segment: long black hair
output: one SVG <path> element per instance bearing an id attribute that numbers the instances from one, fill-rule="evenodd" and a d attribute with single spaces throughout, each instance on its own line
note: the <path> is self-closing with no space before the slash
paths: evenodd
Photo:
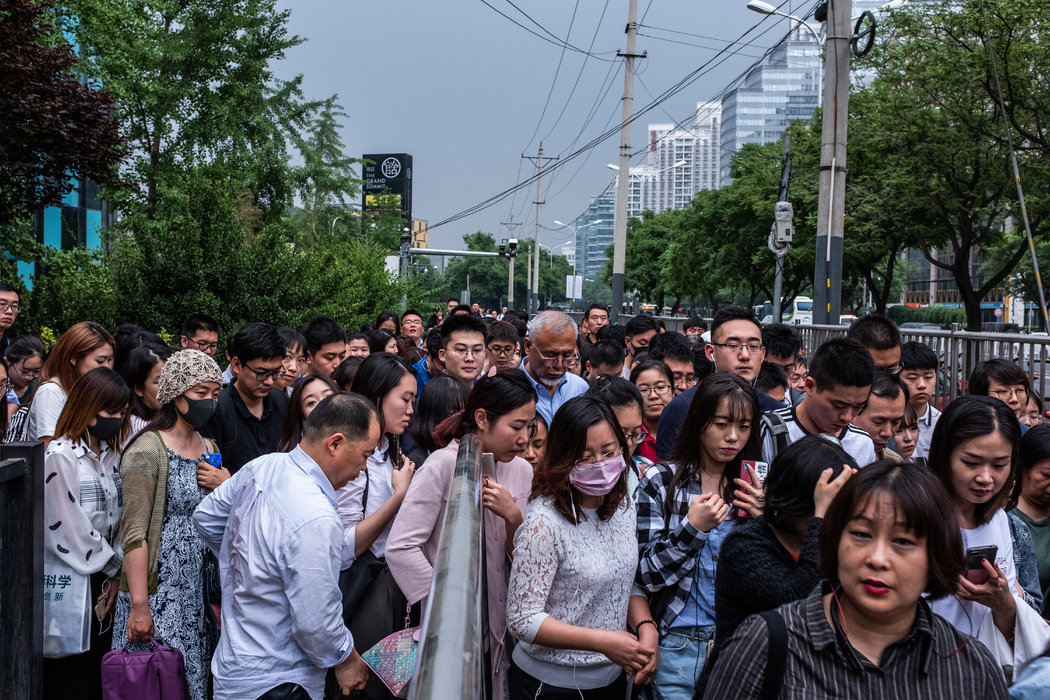
<path id="1" fill-rule="evenodd" d="M 677 508 L 675 494 L 694 474 L 699 474 L 703 464 L 703 457 L 701 436 L 714 419 L 724 400 L 728 402 L 728 410 L 731 420 L 749 421 L 751 425 L 750 433 L 737 456 L 725 464 L 721 481 L 723 499 L 730 504 L 735 487 L 733 480 L 739 476 L 741 460 L 756 460 L 761 458 L 761 441 L 759 421 L 761 414 L 757 396 L 750 384 L 737 375 L 729 372 L 716 372 L 703 380 L 696 390 L 673 451 L 672 457 L 677 466 L 668 486 L 664 512 L 669 516 Z"/>
<path id="2" fill-rule="evenodd" d="M 365 397 L 375 404 L 381 429 L 388 439 L 389 445 L 386 456 L 396 465 L 400 458 L 400 437 L 389 433 L 386 429 L 381 402 L 400 382 L 405 375 L 413 376 L 410 366 L 396 354 L 381 352 L 366 357 L 357 372 L 351 387 L 352 391 Z"/>

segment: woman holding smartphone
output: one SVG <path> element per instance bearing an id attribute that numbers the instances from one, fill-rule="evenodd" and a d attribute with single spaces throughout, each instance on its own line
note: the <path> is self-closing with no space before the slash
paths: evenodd
<path id="1" fill-rule="evenodd" d="M 548 449 L 534 477 L 529 511 L 516 533 L 507 604 L 507 629 L 519 642 L 512 655 L 509 683 L 511 700 L 542 700 L 573 697 L 588 700 L 625 697 L 628 676 L 647 684 L 657 663 L 657 635 L 644 594 L 634 584 L 639 559 L 635 534 L 635 510 L 626 489 L 626 441 L 609 406 L 592 398 L 581 396 L 569 400 L 554 414 L 548 438 Z"/>
<path id="2" fill-rule="evenodd" d="M 820 533 L 820 571 L 827 585 L 815 588 L 807 597 L 745 620 L 722 646 L 703 697 L 712 700 L 778 698 L 974 698 L 1006 700 L 1004 676 L 987 649 L 932 612 L 926 598 L 936 603 L 955 592 L 963 570 L 961 536 L 954 522 L 952 499 L 934 476 L 920 465 L 884 460 L 865 467 L 848 480 L 827 511 Z"/>
<path id="3" fill-rule="evenodd" d="M 738 509 L 753 517 L 762 515 L 764 496 L 756 470 L 746 469 L 751 483 L 742 480 L 742 461 L 760 458 L 761 440 L 757 422 L 761 414 L 755 390 L 738 375 L 721 371 L 704 379 L 697 389 L 684 422 L 671 463 L 658 463 L 648 468 L 636 491 L 640 581 L 650 593 L 673 590 L 659 597 L 669 601 L 658 620 L 660 664 L 652 683 L 656 697 L 690 700 L 706 659 L 708 642 L 713 638 L 715 621 L 715 570 L 723 540 L 738 523 Z"/>
<path id="4" fill-rule="evenodd" d="M 413 479 L 387 542 L 386 557 L 391 573 L 411 605 L 423 600 L 429 593 L 460 441 L 464 435 L 472 435 L 482 451 L 493 455 L 495 474 L 483 478 L 482 503 L 485 509 L 486 571 L 488 602 L 488 619 L 491 642 L 493 698 L 503 700 L 508 697 L 509 648 L 506 643 L 507 582 L 515 532 L 522 522 L 532 484 L 532 469 L 522 457 L 527 447 L 529 431 L 535 415 L 536 392 L 523 371 L 516 369 L 503 369 L 479 380 L 469 394 L 465 409 L 457 412 L 437 426 L 434 436 L 442 446 L 428 457 Z"/>
<path id="5" fill-rule="evenodd" d="M 959 576 L 955 593 L 933 603 L 933 610 L 966 634 L 979 638 L 983 629 L 985 642 L 995 632 L 985 623 L 988 616 L 1005 642 L 1012 643 L 1018 618 L 1018 605 L 1024 606 L 1024 590 L 1019 586 L 1009 519 L 1004 508 L 1018 479 L 1020 425 L 1010 406 L 998 399 L 987 396 L 965 396 L 954 400 L 943 412 L 933 433 L 928 465 L 947 490 L 961 530 L 964 549 L 969 553 L 966 576 Z"/>

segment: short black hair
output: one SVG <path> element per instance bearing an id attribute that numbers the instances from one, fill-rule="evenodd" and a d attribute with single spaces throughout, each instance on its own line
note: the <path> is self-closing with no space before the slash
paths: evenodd
<path id="1" fill-rule="evenodd" d="M 596 334 L 596 339 L 600 341 L 606 340 L 616 342 L 626 349 L 626 330 L 624 326 L 617 324 L 607 324 L 598 330 Z"/>
<path id="2" fill-rule="evenodd" d="M 692 347 L 693 358 L 692 361 L 694 369 L 694 377 L 698 383 L 715 372 L 715 367 L 714 362 L 707 357 L 704 344 L 697 344 Z"/>
<path id="3" fill-rule="evenodd" d="M 856 340 L 848 337 L 836 337 L 826 341 L 818 347 L 809 364 L 809 374 L 821 390 L 828 390 L 840 385 L 852 387 L 870 387 L 875 371 L 874 361 L 866 347 Z"/>
<path id="4" fill-rule="evenodd" d="M 970 375 L 967 387 L 967 394 L 986 396 L 990 393 L 990 381 L 993 380 L 1003 385 L 1023 385 L 1026 390 L 1030 390 L 1030 379 L 1023 369 L 1012 361 L 1000 358 L 994 358 L 978 364 Z"/>
<path id="5" fill-rule="evenodd" d="M 1031 427 L 1022 437 L 1020 443 L 1020 468 L 1022 476 L 1040 462 L 1050 458 L 1050 425 L 1042 424 Z"/>
<path id="6" fill-rule="evenodd" d="M 401 316 L 402 323 L 407 316 L 413 315 L 420 319 L 421 323 L 423 321 L 423 317 L 421 313 L 414 309 L 407 309 Z"/>
<path id="7" fill-rule="evenodd" d="M 903 394 L 905 398 L 906 405 L 910 398 L 907 387 L 897 375 L 882 369 L 877 369 L 874 373 L 869 395 L 873 395 L 891 400 L 895 400 Z"/>
<path id="8" fill-rule="evenodd" d="M 895 323 L 882 313 L 872 312 L 855 319 L 847 332 L 847 337 L 857 340 L 867 348 L 878 350 L 890 350 L 901 345 L 901 336 Z"/>
<path id="9" fill-rule="evenodd" d="M 486 334 L 485 341 L 486 345 L 494 341 L 501 341 L 517 345 L 520 340 L 517 329 L 512 324 L 507 321 L 496 321 L 489 325 Z"/>
<path id="10" fill-rule="evenodd" d="M 38 356 L 43 360 L 46 355 L 46 350 L 40 338 L 31 335 L 27 335 L 18 338 L 11 342 L 5 351 L 4 355 L 8 362 L 13 364 L 32 356 Z"/>
<path id="11" fill-rule="evenodd" d="M 345 329 L 336 319 L 330 316 L 320 315 L 314 317 L 302 327 L 301 332 L 306 341 L 307 349 L 311 356 L 317 353 L 324 345 L 337 342 L 347 342 L 347 337 Z"/>
<path id="12" fill-rule="evenodd" d="M 440 327 L 434 327 L 428 331 L 424 340 L 424 347 L 428 355 L 436 360 L 438 352 L 443 346 L 442 341 L 442 336 Z"/>
<path id="13" fill-rule="evenodd" d="M 335 433 L 342 433 L 347 441 L 354 442 L 367 438 L 372 420 L 378 420 L 377 411 L 374 404 L 363 396 L 349 392 L 337 392 L 326 397 L 316 405 L 304 421 L 304 440 L 322 440 Z"/>
<path id="14" fill-rule="evenodd" d="M 749 309 L 737 306 L 723 306 L 714 313 L 711 329 L 711 338 L 713 343 L 716 339 L 716 335 L 723 324 L 736 320 L 745 320 L 755 324 L 761 333 L 761 326 L 755 318 L 753 312 Z"/>
<path id="15" fill-rule="evenodd" d="M 651 316 L 647 314 L 640 314 L 627 321 L 625 329 L 627 336 L 634 337 L 652 331 L 658 331 L 659 327 L 655 319 Z"/>
<path id="16" fill-rule="evenodd" d="M 446 306 L 448 302 L 455 302 L 456 306 L 460 305 L 460 300 L 457 298 L 451 298 L 451 297 L 446 300 Z"/>
<path id="17" fill-rule="evenodd" d="M 770 362 L 763 362 L 756 377 L 755 390 L 768 394 L 770 390 L 779 387 L 787 388 L 787 380 L 786 375 L 781 367 Z"/>
<path id="18" fill-rule="evenodd" d="M 346 342 L 348 343 L 355 340 L 362 340 L 368 343 L 368 334 L 364 332 L 357 331 L 348 333 L 346 337 Z"/>
<path id="19" fill-rule="evenodd" d="M 648 358 L 662 361 L 666 359 L 692 364 L 693 360 L 693 348 L 683 336 L 676 332 L 666 332 L 653 337 L 648 347 Z"/>
<path id="20" fill-rule="evenodd" d="M 901 346 L 901 362 L 902 370 L 936 370 L 939 365 L 938 356 L 931 348 L 924 344 L 916 341 L 908 341 Z"/>
<path id="21" fill-rule="evenodd" d="M 796 358 L 802 349 L 802 337 L 794 327 L 783 323 L 771 323 L 762 327 L 762 339 L 768 354 L 781 358 Z"/>
<path id="22" fill-rule="evenodd" d="M 365 358 L 358 355 L 354 355 L 345 358 L 336 368 L 332 374 L 332 378 L 342 391 L 347 391 L 352 384 L 358 369 L 363 362 Z"/>
<path id="23" fill-rule="evenodd" d="M 956 592 L 958 577 L 964 572 L 963 542 L 949 495 L 937 478 L 924 467 L 911 462 L 902 463 L 886 459 L 867 466 L 849 479 L 829 507 L 821 524 L 819 569 L 822 577 L 834 584 L 839 582 L 839 552 L 841 539 L 854 518 L 881 495 L 888 498 L 894 512 L 894 520 L 901 520 L 919 538 L 925 540 L 928 566 L 928 582 L 925 589 L 933 601 Z"/>
<path id="24" fill-rule="evenodd" d="M 602 365 L 613 366 L 622 364 L 625 360 L 624 347 L 615 341 L 603 340 L 588 346 L 585 351 L 587 354 L 586 360 L 593 366 Z"/>
<path id="25" fill-rule="evenodd" d="M 302 334 L 293 328 L 286 326 L 276 328 L 278 333 L 284 342 L 286 350 L 292 348 L 296 348 L 301 352 L 305 352 L 307 348 L 306 340 Z"/>
<path id="26" fill-rule="evenodd" d="M 464 314 L 467 315 L 472 315 L 472 311 L 470 306 L 465 305 L 461 304 L 453 308 L 448 314 L 448 319 L 456 315 Z"/>
<path id="27" fill-rule="evenodd" d="M 18 290 L 12 285 L 8 283 L 4 282 L 0 282 L 0 292 L 13 292 L 17 294 L 20 294 Z"/>
<path id="28" fill-rule="evenodd" d="M 684 323 L 683 330 L 688 330 L 697 327 L 701 329 L 701 332 L 706 332 L 708 327 L 707 324 L 701 316 L 690 316 Z"/>
<path id="29" fill-rule="evenodd" d="M 463 332 L 479 333 L 484 340 L 487 328 L 484 323 L 479 319 L 469 314 L 456 314 L 451 316 L 441 325 L 442 348 L 446 348 L 452 341 L 451 337 L 454 333 Z"/>
<path id="30" fill-rule="evenodd" d="M 763 516 L 767 523 L 777 529 L 792 532 L 801 518 L 807 521 L 813 517 L 815 508 L 814 491 L 823 471 L 828 468 L 832 468 L 832 478 L 838 477 L 845 465 L 855 469 L 857 465 L 854 459 L 838 444 L 818 435 L 806 435 L 788 446 L 776 455 L 771 465 L 764 485 L 766 504 Z"/>
<path id="31" fill-rule="evenodd" d="M 191 339 L 198 331 L 214 332 L 221 335 L 221 329 L 220 325 L 216 319 L 209 315 L 203 314 L 194 314 L 187 317 L 184 321 L 181 327 L 181 335 Z"/>
<path id="32" fill-rule="evenodd" d="M 385 329 L 378 328 L 371 331 L 367 334 L 370 353 L 385 352 L 389 341 L 395 337 Z"/>
<path id="33" fill-rule="evenodd" d="M 392 320 L 395 326 L 395 330 L 399 330 L 400 326 L 400 319 L 397 313 L 391 310 L 384 310 L 378 314 L 375 323 L 375 327 L 378 328 L 383 323 L 388 320 Z"/>
<path id="34" fill-rule="evenodd" d="M 593 303 L 588 306 L 584 315 L 585 319 L 589 318 L 590 314 L 592 310 L 601 310 L 607 314 L 609 313 L 608 306 L 601 304 Z"/>
<path id="35" fill-rule="evenodd" d="M 618 376 L 599 379 L 595 386 L 588 390 L 586 395 L 602 401 L 614 409 L 637 406 L 640 412 L 644 417 L 644 400 L 638 388 L 631 382 Z"/>
<path id="36" fill-rule="evenodd" d="M 271 324 L 258 322 L 245 325 L 231 336 L 227 344 L 228 351 L 231 358 L 237 358 L 242 364 L 257 359 L 269 360 L 274 358 L 283 359 L 286 349 L 286 345 L 275 327 Z"/>

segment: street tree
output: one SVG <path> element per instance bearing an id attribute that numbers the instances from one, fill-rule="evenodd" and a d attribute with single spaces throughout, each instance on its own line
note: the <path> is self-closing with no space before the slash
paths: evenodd
<path id="1" fill-rule="evenodd" d="M 118 121 L 113 114 L 115 106 L 109 92 L 81 79 L 80 65 L 73 48 L 64 38 L 54 5 L 46 0 L 9 0 L 0 7 L 0 124 L 0 226 L 6 232 L 15 219 L 29 215 L 41 207 L 57 204 L 78 178 L 88 178 L 105 185 L 117 182 L 118 167 L 126 152 Z"/>

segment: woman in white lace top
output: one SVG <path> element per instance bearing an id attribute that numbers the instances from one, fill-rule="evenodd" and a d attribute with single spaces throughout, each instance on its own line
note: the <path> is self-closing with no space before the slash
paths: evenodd
<path id="1" fill-rule="evenodd" d="M 576 397 L 565 403 L 553 417 L 545 456 L 535 474 L 529 511 L 517 532 L 508 596 L 507 625 L 512 635 L 520 641 L 513 654 L 510 681 L 511 700 L 561 697 L 570 690 L 584 698 L 624 697 L 628 675 L 638 683 L 648 683 L 657 666 L 657 631 L 642 591 L 634 585 L 638 561 L 635 510 L 626 489 L 626 441 L 610 407 L 590 397 Z"/>

